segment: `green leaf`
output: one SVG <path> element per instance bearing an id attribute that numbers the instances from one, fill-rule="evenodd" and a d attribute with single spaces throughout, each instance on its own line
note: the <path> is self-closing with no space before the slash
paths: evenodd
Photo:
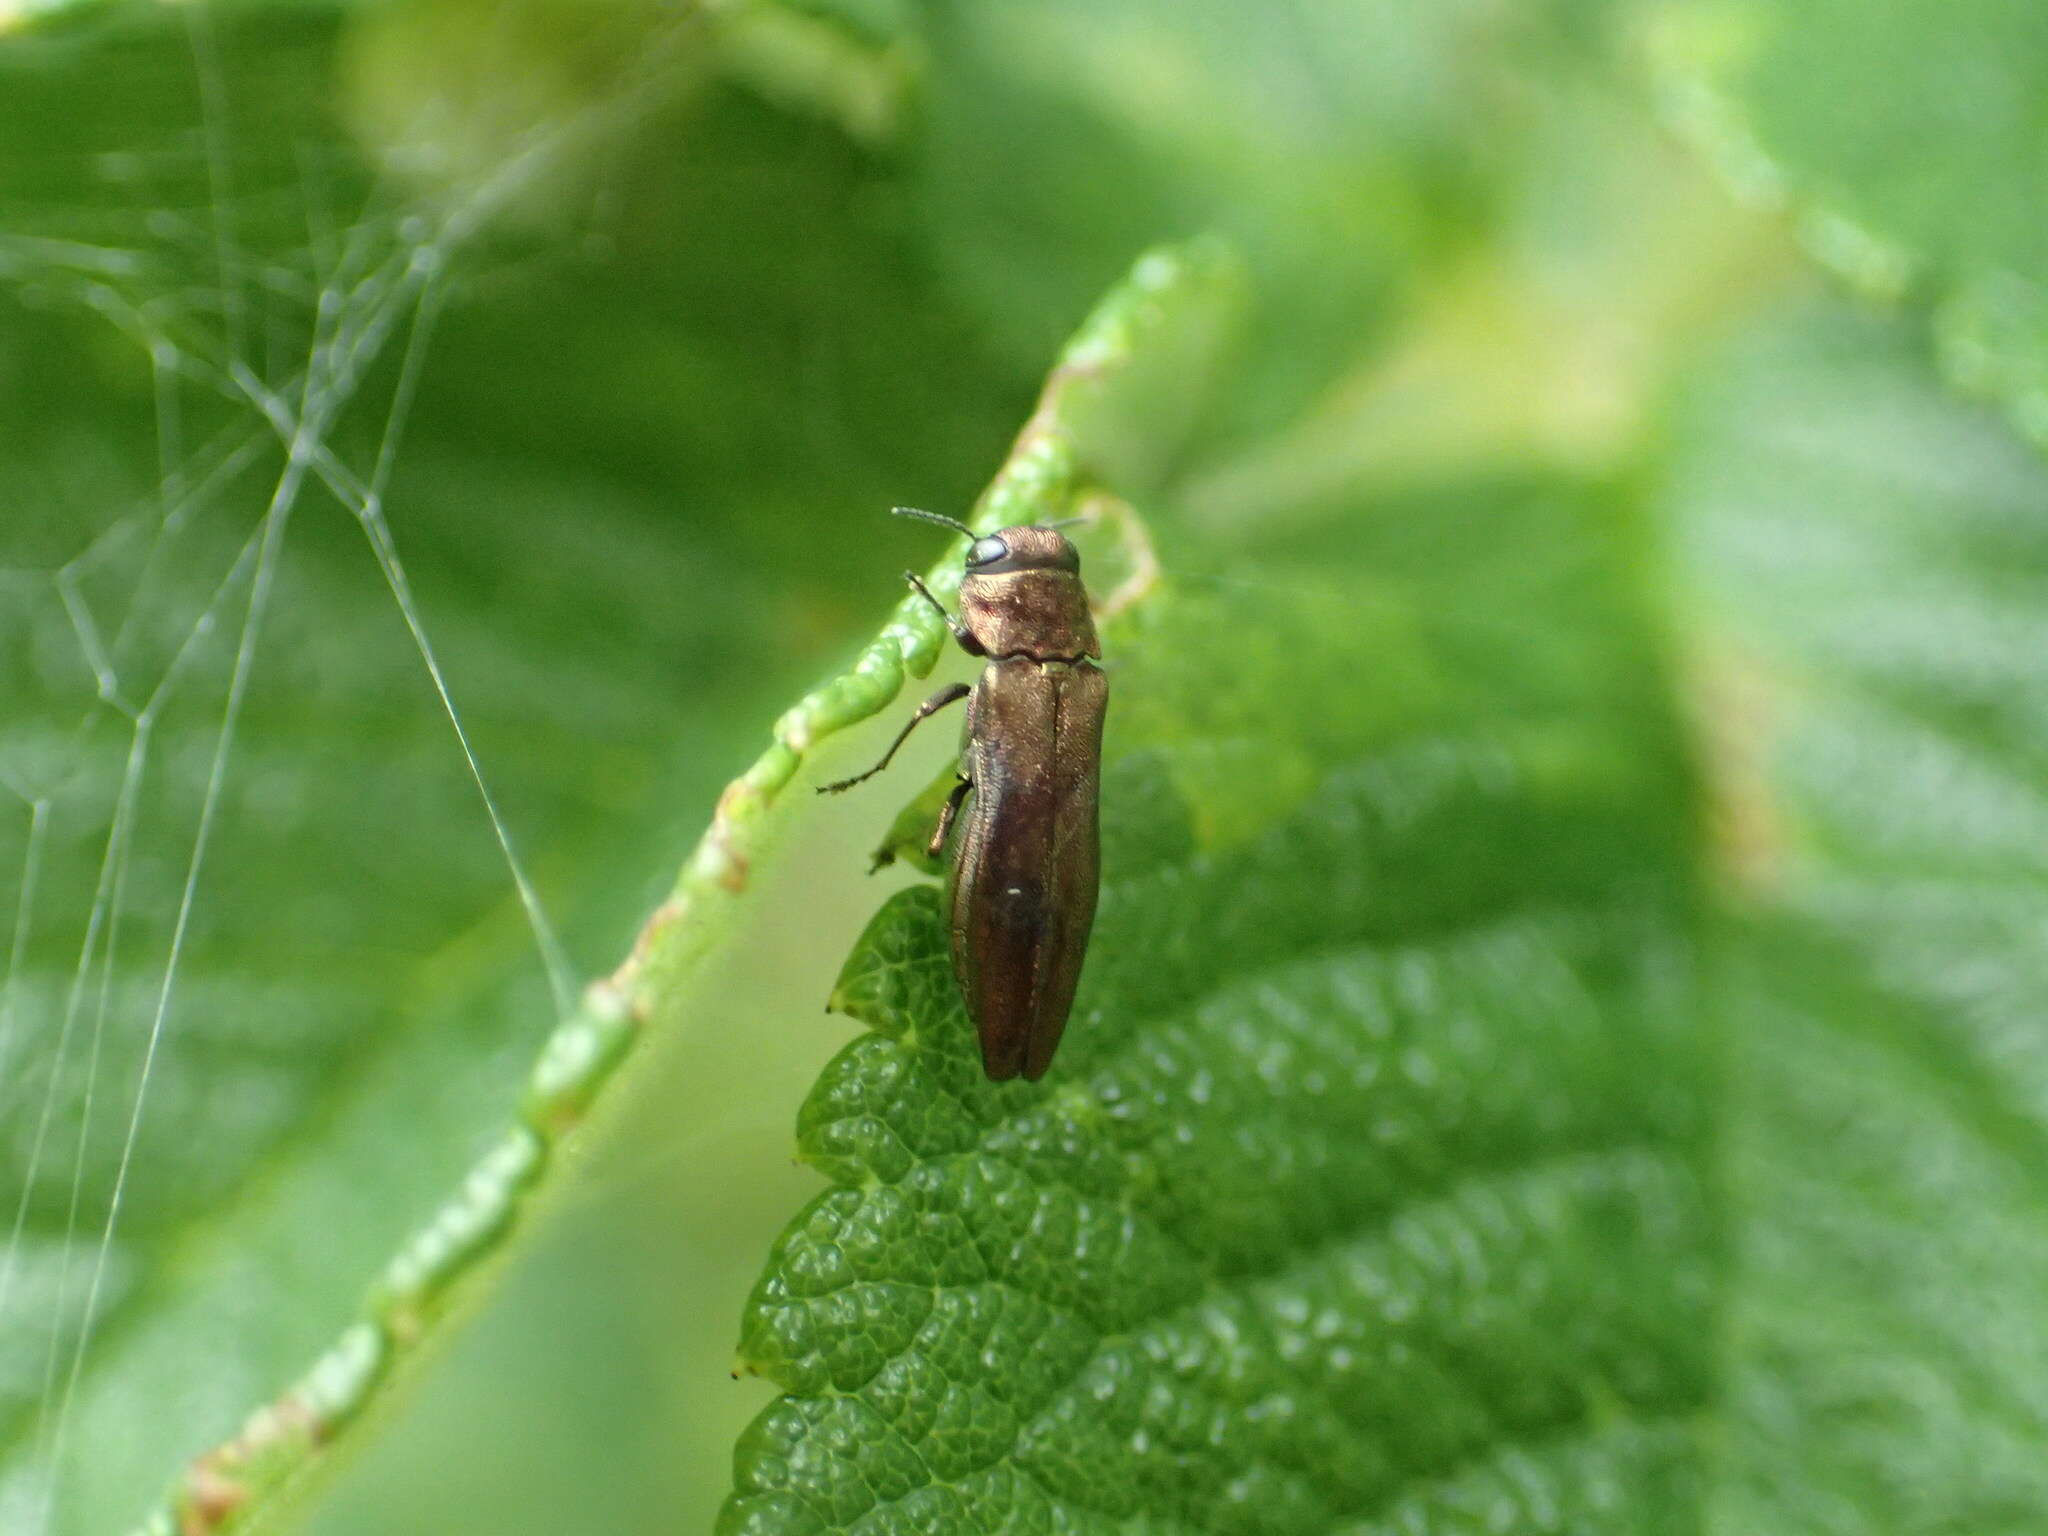
<path id="1" fill-rule="evenodd" d="M 2039 1442 L 2048 1331 L 2036 1281 L 2048 1253 L 2041 1170 L 2048 1160 L 2048 1056 L 2040 1027 L 2040 925 L 2048 910 L 2043 742 L 2047 742 L 2048 470 L 1992 419 L 1941 397 L 1903 327 L 1811 308 L 1776 315 L 1711 377 L 1691 407 L 1668 504 L 1701 600 L 1701 635 L 1728 657 L 1720 700 L 1744 873 L 1753 890 L 1747 920 L 1724 947 L 1722 1007 L 1734 1039 L 1725 1176 L 1737 1248 L 1729 1303 L 1728 1480 L 1719 1504 L 1727 1530 L 2037 1530 L 2048 1514 Z"/>
<path id="2" fill-rule="evenodd" d="M 910 276 L 875 207 L 848 199 L 791 262 L 774 218 L 785 196 L 823 202 L 853 167 L 844 148 L 725 90 L 669 104 L 692 126 L 685 155 L 659 136 L 613 144 L 615 175 L 644 154 L 677 196 L 633 225 L 662 254 L 560 264 L 499 292 L 516 235 L 463 244 L 439 187 L 376 179 L 364 148 L 334 135 L 351 59 L 378 44 L 320 8 L 241 16 L 212 39 L 227 159 L 206 156 L 207 94 L 188 17 L 127 12 L 0 56 L 17 129 L 0 170 L 9 287 L 0 350 L 10 421 L 0 553 L 0 770 L 7 796 L 0 836 L 16 939 L 0 1015 L 0 1185 L 11 1224 L 0 1285 L 0 1527 L 118 1530 L 169 1488 L 187 1525 L 263 1515 L 420 1350 L 556 1168 L 553 1150 L 638 1033 L 616 989 L 558 1011 L 548 986 L 612 965 L 727 776 L 877 588 L 864 556 L 914 538 L 877 515 L 908 481 L 957 504 L 1015 425 L 1019 381 L 989 364 Z M 385 526 L 496 806 L 570 958 L 547 977 L 496 838 L 347 480 L 292 479 L 271 404 L 364 485 L 381 457 L 387 418 L 403 425 Z M 560 164 L 620 103 L 608 77 L 579 108 L 552 99 L 529 178 Z M 760 424 L 807 387 L 853 402 L 854 421 L 792 441 Z M 819 737 L 883 697 L 874 661 L 789 726 Z M 136 208 L 216 209 L 250 282 L 187 220 L 144 240 Z M 760 333 L 813 335 L 824 269 L 844 341 L 818 356 L 757 346 Z M 430 287 L 440 308 L 416 394 L 405 395 L 400 356 Z M 272 493 L 284 509 L 262 623 L 244 626 Z M 928 620 L 895 626 L 876 652 L 926 658 L 936 651 Z M 710 846 L 691 889 L 728 878 L 744 840 Z M 349 230 L 342 247 L 306 247 L 309 207 Z M 681 240 L 708 219 L 762 244 Z M 221 318 L 221 284 L 243 304 L 240 337 Z M 1127 335 L 1094 332 L 1105 370 Z M 171 963 L 188 877 L 194 916 Z"/>
<path id="3" fill-rule="evenodd" d="M 0 1191 L 22 1215 L 0 1295 L 0 1529 L 115 1531 L 170 1490 L 152 1530 L 629 1532 L 701 1526 L 720 1497 L 736 1530 L 2020 1532 L 2044 1524 L 2040 984 L 2042 468 L 1999 424 L 1944 397 L 1905 329 L 1774 302 L 1799 270 L 1768 220 L 1740 215 L 1636 111 L 1609 45 L 1641 17 L 1614 5 L 902 5 L 258 4 L 84 7 L 0 42 L 0 568 L 0 883 L 23 935 L 0 997 Z M 892 501 L 963 511 L 997 465 L 985 518 L 1101 511 L 1079 538 L 1103 600 L 1149 544 L 1160 574 L 1115 596 L 1103 910 L 1075 1023 L 1043 1084 L 986 1084 L 949 975 L 936 890 L 865 859 L 949 752 L 933 732 L 857 799 L 807 791 L 874 759 L 924 669 L 973 670 L 915 604 L 865 644 L 905 562 L 958 576 L 931 533 L 878 515 Z M 1931 301 L 1946 362 L 2026 412 L 2037 385 L 2031 12 L 1712 4 L 1651 17 L 1674 108 L 1867 288 Z M 514 849 L 568 958 L 550 974 L 380 557 L 393 551 Z M 1252 323 L 1210 395 L 1235 266 L 1194 250 L 1148 264 L 1064 355 L 1059 340 L 1141 247 L 1220 228 L 1245 255 Z M 291 515 L 225 753 L 252 534 L 293 466 Z M 166 963 L 206 805 L 215 806 L 175 977 Z M 607 974 L 560 1018 L 551 990 Z M 382 535 L 360 492 L 385 467 Z"/>
<path id="4" fill-rule="evenodd" d="M 1358 547 L 1282 600 L 1172 579 L 1163 594 L 1114 631 L 1103 904 L 1072 1026 L 1054 1073 L 1041 1086 L 987 1084 L 951 976 L 937 892 L 913 887 L 883 906 L 843 972 L 834 1002 L 875 1028 L 830 1067 L 798 1119 L 802 1155 L 834 1181 L 779 1242 L 745 1317 L 741 1358 L 786 1391 L 742 1441 L 723 1531 L 999 1529 L 1364 1529 L 1405 1501 L 1454 1507 L 1490 1478 L 1532 1478 L 1516 1498 L 1597 1508 L 1607 1479 L 1626 1488 L 1614 1524 L 1695 1480 L 1691 1417 L 1709 1402 L 1714 1249 L 1703 1161 L 1703 1087 L 1674 757 L 1655 717 L 1590 714 L 1484 672 L 1429 642 L 1426 600 L 1472 570 L 1380 581 Z M 1581 627 L 1617 648 L 1643 643 L 1602 593 L 1617 567 L 1569 562 Z M 1582 557 L 1599 549 L 1607 507 L 1592 498 L 1556 521 Z M 1523 718 L 1494 712 L 1511 687 Z"/>
<path id="5" fill-rule="evenodd" d="M 1056 0 L 1027 7 L 927 6 L 926 131 L 919 141 L 917 204 L 940 278 L 1016 357 L 1038 359 L 1135 250 L 1171 231 L 1223 231 L 1268 279 L 1257 292 L 1257 336 L 1219 413 L 1230 428 L 1270 430 L 1304 406 L 1387 312 L 1389 295 L 1420 263 L 1443 253 L 1486 198 L 1469 120 L 1452 85 L 1466 42 L 1486 24 L 1487 6 L 1454 0 L 1411 13 L 1364 14 L 1341 0 L 1295 3 L 1282 26 L 1225 0 L 1130 0 L 1107 10 L 1084 0 Z"/>
<path id="6" fill-rule="evenodd" d="M 1672 115 L 1753 197 L 1790 206 L 1808 249 L 1863 290 L 1891 298 L 1909 292 L 1930 304 L 1936 345 L 1951 377 L 2002 402 L 2037 444 L 2048 444 L 2048 238 L 2037 212 L 2048 191 L 2048 35 L 2040 8 L 2020 0 L 1917 0 L 1875 7 L 1846 0 L 1803 0 L 1783 5 L 1717 0 L 1713 4 L 1662 7 L 1653 33 Z"/>

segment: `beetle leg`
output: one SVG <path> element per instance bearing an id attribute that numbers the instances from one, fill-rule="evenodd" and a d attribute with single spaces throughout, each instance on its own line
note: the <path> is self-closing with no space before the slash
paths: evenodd
<path id="1" fill-rule="evenodd" d="M 950 832 L 963 801 L 973 787 L 972 781 L 963 775 L 950 793 L 942 809 L 935 828 L 927 847 L 927 855 L 935 859 L 942 855 Z"/>
<path id="2" fill-rule="evenodd" d="M 984 649 L 962 622 L 948 611 L 940 601 L 935 597 L 917 574 L 906 570 L 904 576 L 909 585 L 936 611 L 956 639 L 969 654 L 979 656 L 986 654 Z"/>
<path id="3" fill-rule="evenodd" d="M 967 696 L 971 691 L 970 685 L 956 682 L 940 689 L 920 705 L 877 763 L 866 771 L 847 779 L 819 786 L 818 793 L 833 793 L 843 791 L 882 771 L 918 724 L 927 717 Z"/>

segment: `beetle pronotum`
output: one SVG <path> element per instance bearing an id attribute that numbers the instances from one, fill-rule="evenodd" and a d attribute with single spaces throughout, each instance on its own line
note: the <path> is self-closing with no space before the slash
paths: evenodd
<path id="1" fill-rule="evenodd" d="M 914 573 L 904 573 L 909 584 L 939 612 L 964 650 L 988 661 L 975 685 L 951 684 L 924 700 L 877 764 L 860 775 L 821 787 L 820 793 L 843 791 L 881 771 L 920 721 L 964 697 L 969 701 L 958 780 L 940 815 L 928 849 L 938 858 L 967 801 L 949 884 L 949 929 L 954 970 L 991 1079 L 1040 1078 L 1050 1064 L 1072 1005 L 1096 908 L 1099 867 L 1098 792 L 1107 682 L 1075 548 L 1056 526 L 1017 525 L 980 537 L 958 519 L 899 507 L 894 512 L 956 529 L 970 539 L 958 617 L 952 616 Z"/>

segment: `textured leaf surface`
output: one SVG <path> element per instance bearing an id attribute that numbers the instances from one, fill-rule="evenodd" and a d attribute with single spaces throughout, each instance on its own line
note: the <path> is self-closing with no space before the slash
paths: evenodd
<path id="1" fill-rule="evenodd" d="M 1993 419 L 1941 397 L 1900 328 L 1813 311 L 1781 316 L 1702 391 L 1672 507 L 1714 618 L 1738 639 L 1747 701 L 1734 724 L 1752 735 L 1777 808 L 1760 868 L 1768 900 L 1731 945 L 1723 1001 L 1735 1041 L 1728 1174 L 1737 1247 L 1729 1338 L 1731 1457 L 1719 1526 L 1730 1531 L 2037 1530 L 2048 1517 L 2048 1480 L 2037 1452 L 2048 1406 L 2048 1326 L 2036 1280 L 2048 1258 L 2048 1038 L 2041 1025 L 2041 926 L 2048 913 L 2043 766 L 2048 745 L 2048 470 Z"/>
<path id="2" fill-rule="evenodd" d="M 950 975 L 936 890 L 913 888 L 883 907 L 848 965 L 835 1000 L 878 1031 L 839 1057 L 801 1114 L 801 1148 L 835 1183 L 786 1234 L 748 1310 L 741 1355 L 790 1393 L 743 1440 L 726 1531 L 861 1530 L 1362 1530 L 1526 1476 L 1519 1498 L 1581 1508 L 1628 1529 L 1635 1500 L 1692 1508 L 1692 1415 L 1707 1398 L 1712 1226 L 1700 1169 L 1699 1043 L 1668 786 L 1641 740 L 1548 718 L 1519 730 L 1460 728 L 1470 684 L 1416 641 L 1393 593 L 1366 616 L 1310 601 L 1280 607 L 1177 592 L 1119 635 L 1105 801 L 1125 830 L 1108 849 L 1101 914 L 1074 1022 L 1054 1074 L 1038 1088 L 986 1084 Z M 1379 682 L 1367 703 L 1341 679 L 1370 664 Z"/>
<path id="3" fill-rule="evenodd" d="M 708 1522 L 746 1420 L 729 1531 L 2024 1532 L 2045 1525 L 2041 974 L 2043 471 L 1993 418 L 1944 399 L 1910 329 L 1766 305 L 1794 269 L 1771 222 L 1737 212 L 1636 112 L 1616 62 L 1644 16 L 1615 4 L 793 5 L 266 4 L 0 8 L 0 633 L 0 881 L 22 934 L 0 1005 L 0 1193 L 19 1214 L 0 1289 L 0 1530 L 110 1531 L 173 1485 L 188 1530 L 236 1520 L 330 1446 L 361 1455 L 323 1498 L 261 1502 L 263 1529 L 664 1536 Z M 1069 359 L 1059 453 L 1008 479 L 1012 506 L 1125 494 L 1156 533 L 1165 581 L 1115 623 L 1103 918 L 1075 1026 L 1044 1085 L 983 1083 L 947 975 L 934 892 L 862 883 L 863 856 L 946 748 L 913 743 L 898 787 L 813 805 L 806 786 L 871 762 L 888 720 L 826 742 L 940 653 L 936 626 L 908 608 L 857 649 L 931 532 L 878 518 L 896 500 L 960 511 L 991 472 L 1064 335 L 1141 246 L 1217 227 L 1250 256 L 1256 321 L 1221 405 L 1185 436 L 1204 368 L 1167 347 L 1150 389 L 1102 410 L 1095 350 Z M 1871 292 L 1928 301 L 1942 364 L 2042 430 L 2041 23 L 2023 4 L 1710 3 L 1649 14 L 1672 109 L 1816 253 Z M 326 469 L 373 475 L 397 420 L 386 509 L 421 617 L 573 973 L 605 969 L 648 908 L 745 899 L 704 986 L 656 943 L 641 1014 L 601 989 L 506 1135 L 551 1012 L 518 899 L 346 482 L 300 489 L 250 675 L 83 1368 L 66 1382 L 236 661 L 237 559 L 291 458 L 278 431 L 310 403 Z M 508 1281 L 419 1387 L 328 1440 L 489 1255 Z M 641 1033 L 610 1142 L 554 1142 Z M 673 865 L 773 719 L 777 744 L 725 799 L 674 900 Z M 767 1381 L 729 1381 L 732 1312 L 797 1208 L 746 1313 L 742 1359 Z M 788 1116 L 853 1019 L 870 1028 L 817 1083 L 789 1166 Z M 403 410 L 408 304 L 437 317 Z M 259 1402 L 284 1402 L 244 1444 L 193 1468 Z M 1120 559 L 1108 527 L 1084 534 L 1092 576 Z M 543 1186 L 550 1221 L 506 1223 Z"/>
<path id="4" fill-rule="evenodd" d="M 389 523 L 454 700 L 577 979 L 614 962 L 735 764 L 819 666 L 820 638 L 872 610 L 870 574 L 824 553 L 841 540 L 876 547 L 873 515 L 911 480 L 960 498 L 984 479 L 1031 383 L 993 368 L 894 266 L 872 209 L 817 218 L 806 252 L 830 271 L 839 318 L 879 305 L 825 361 L 754 346 L 762 331 L 808 330 L 819 284 L 770 227 L 785 195 L 824 203 L 846 153 L 726 93 L 690 104 L 687 152 L 664 140 L 633 230 L 654 250 L 522 271 L 504 231 L 475 249 L 447 237 L 434 195 L 376 170 L 376 148 L 338 130 L 371 29 L 329 6 L 220 12 L 210 54 L 195 54 L 196 13 L 114 9 L 1 47 L 0 413 L 19 427 L 0 450 L 0 831 L 9 945 L 0 1037 L 0 1530 L 118 1531 L 333 1345 L 396 1249 L 439 1213 L 429 1256 L 446 1275 L 502 1239 L 506 1206 L 535 1173 L 532 1140 L 508 1131 L 556 1009 L 488 817 L 355 510 L 312 477 L 292 484 L 266 619 L 248 630 L 251 663 L 174 978 L 166 975 L 250 604 L 253 538 L 287 465 L 284 441 L 223 372 L 237 360 L 317 419 L 308 438 L 367 481 L 388 413 L 401 421 Z M 740 402 L 787 399 L 807 386 L 880 412 L 875 422 L 762 447 Z M 351 1329 L 310 1395 L 356 1403 L 389 1361 L 384 1340 Z M 417 267 L 445 303 L 405 410 L 395 383 L 422 289 L 394 282 Z M 222 317 L 220 254 L 202 215 L 219 217 L 250 277 L 228 291 L 265 345 L 241 355 Z M 736 233 L 697 263 L 668 249 L 677 221 L 753 231 L 765 248 L 747 255 Z M 569 139 L 617 103 L 596 73 L 545 124 Z M 466 62 L 515 72 L 512 24 Z M 347 243 L 308 248 L 311 209 L 346 226 Z M 208 84 L 216 90 L 223 161 L 207 157 Z M 903 371 L 881 334 L 929 357 Z M 308 1438 L 287 1424 L 281 1463 Z M 547 357 L 550 388 L 520 370 Z"/>

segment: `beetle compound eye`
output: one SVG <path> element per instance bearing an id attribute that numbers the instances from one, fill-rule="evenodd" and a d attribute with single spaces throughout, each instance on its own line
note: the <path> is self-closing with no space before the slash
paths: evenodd
<path id="1" fill-rule="evenodd" d="M 1009 554 L 1008 545 L 1000 538 L 993 535 L 976 539 L 967 556 L 967 564 L 971 566 L 987 565 L 1006 558 Z"/>

